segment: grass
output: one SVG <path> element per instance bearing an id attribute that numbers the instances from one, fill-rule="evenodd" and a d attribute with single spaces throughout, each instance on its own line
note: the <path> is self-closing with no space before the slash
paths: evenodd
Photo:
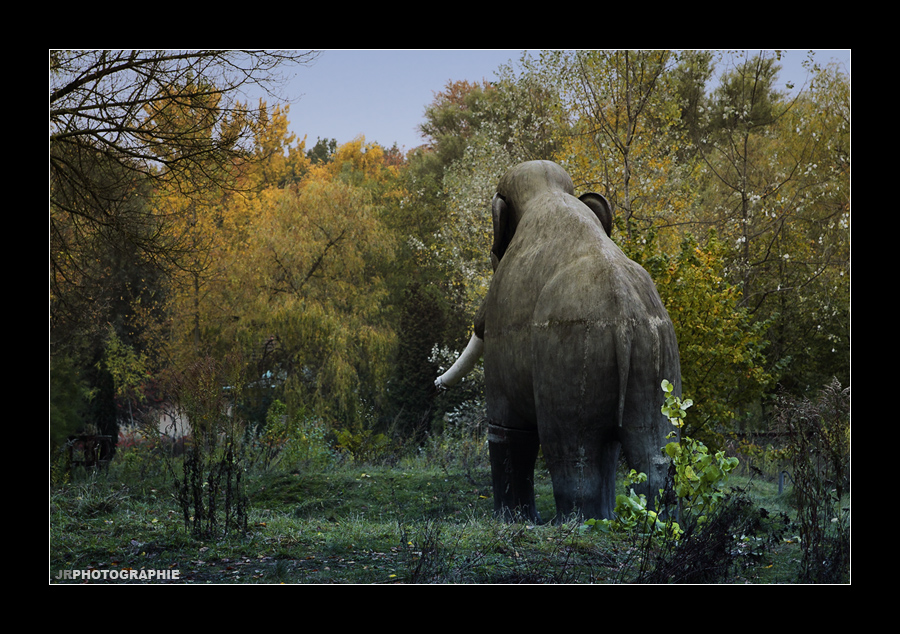
<path id="1" fill-rule="evenodd" d="M 138 473 L 135 459 L 122 453 L 105 473 L 76 472 L 68 483 L 52 487 L 50 499 L 50 582 L 82 582 L 56 578 L 61 571 L 122 571 L 178 570 L 178 579 L 169 583 L 344 583 L 367 584 L 414 583 L 616 583 L 633 579 L 642 552 L 637 538 L 586 531 L 581 524 L 507 524 L 493 520 L 489 470 L 485 465 L 435 468 L 418 459 L 392 467 L 346 464 L 315 472 L 260 471 L 248 474 L 246 485 L 251 502 L 247 532 L 216 539 L 198 539 L 187 529 L 171 483 L 161 466 L 142 461 Z M 754 553 L 724 581 L 736 583 L 789 583 L 796 579 L 800 548 L 789 533 L 783 539 L 748 548 Z M 754 505 L 766 507 L 772 517 L 790 508 L 786 497 L 777 495 L 774 484 L 735 478 L 735 485 L 747 485 Z M 555 513 L 548 474 L 539 471 L 536 484 L 538 509 L 546 519 Z"/>

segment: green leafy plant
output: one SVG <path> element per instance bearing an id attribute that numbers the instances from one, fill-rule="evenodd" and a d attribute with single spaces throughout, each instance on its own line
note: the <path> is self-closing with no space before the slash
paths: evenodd
<path id="1" fill-rule="evenodd" d="M 390 439 L 384 434 L 372 430 L 357 428 L 336 430 L 337 444 L 339 449 L 349 456 L 350 460 L 357 462 L 375 461 L 386 452 L 390 445 Z"/>
<path id="2" fill-rule="evenodd" d="M 703 443 L 686 436 L 678 438 L 684 426 L 688 409 L 694 404 L 691 399 L 682 399 L 674 394 L 674 385 L 663 379 L 661 386 L 666 398 L 661 410 L 675 428 L 668 437 L 679 439 L 669 443 L 662 449 L 672 461 L 674 473 L 674 491 L 678 501 L 681 516 L 689 515 L 699 523 L 703 523 L 708 515 L 725 496 L 723 488 L 729 473 L 738 466 L 738 458 L 726 457 L 724 451 L 711 453 Z M 657 513 L 647 508 L 646 496 L 637 494 L 631 488 L 628 494 L 616 496 L 615 519 L 609 520 L 590 519 L 585 523 L 592 528 L 606 532 L 617 531 L 630 532 L 636 530 L 677 539 L 684 533 L 678 523 L 671 519 L 665 522 L 660 519 Z M 647 480 L 646 475 L 632 470 L 628 477 L 628 486 Z"/>
<path id="3" fill-rule="evenodd" d="M 588 519 L 585 524 L 595 530 L 606 533 L 615 532 L 634 532 L 649 533 L 659 536 L 668 535 L 677 539 L 683 533 L 676 521 L 663 521 L 657 513 L 647 508 L 647 500 L 645 495 L 636 493 L 630 486 L 646 481 L 647 477 L 646 473 L 640 473 L 632 469 L 627 477 L 628 493 L 618 495 L 616 499 L 615 519 L 609 520 Z"/>
<path id="4" fill-rule="evenodd" d="M 738 459 L 734 457 L 726 457 L 724 450 L 713 453 L 700 441 L 685 436 L 674 442 L 667 444 L 664 448 L 665 453 L 672 461 L 675 473 L 674 480 L 674 489 L 680 505 L 681 513 L 694 515 L 698 522 L 704 522 L 707 516 L 725 496 L 724 485 L 728 478 L 728 474 L 738 466 Z M 694 403 L 689 399 L 682 400 L 673 394 L 674 386 L 664 379 L 661 386 L 667 397 L 661 411 L 678 431 L 673 431 L 670 437 L 676 436 L 683 427 L 687 411 Z"/>
<path id="5" fill-rule="evenodd" d="M 283 402 L 276 400 L 269 408 L 266 418 L 266 426 L 260 438 L 260 443 L 264 456 L 264 467 L 277 461 L 280 466 L 289 469 L 305 468 L 324 469 L 338 460 L 327 438 L 329 426 L 319 417 L 309 416 L 302 412 L 291 415 Z"/>

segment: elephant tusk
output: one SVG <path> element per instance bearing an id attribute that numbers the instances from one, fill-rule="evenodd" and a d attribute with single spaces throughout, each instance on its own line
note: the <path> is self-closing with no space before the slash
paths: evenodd
<path id="1" fill-rule="evenodd" d="M 450 369 L 435 380 L 435 386 L 439 388 L 452 386 L 459 382 L 462 378 L 470 372 L 482 355 L 484 347 L 484 341 L 473 333 L 466 348 L 458 358 Z"/>

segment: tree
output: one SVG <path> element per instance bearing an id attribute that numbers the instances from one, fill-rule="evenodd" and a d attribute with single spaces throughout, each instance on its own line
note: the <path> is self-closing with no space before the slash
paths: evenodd
<path id="1" fill-rule="evenodd" d="M 337 147 L 337 143 L 336 139 L 325 139 L 317 138 L 317 141 L 313 148 L 307 151 L 307 156 L 313 164 L 322 163 L 326 163 L 330 161 L 334 155 Z"/>
<path id="2" fill-rule="evenodd" d="M 732 246 L 728 276 L 741 287 L 743 306 L 759 321 L 770 321 L 770 364 L 784 387 L 799 394 L 817 388 L 832 376 L 849 383 L 849 83 L 847 77 L 833 68 L 810 67 L 813 79 L 809 88 L 789 99 L 775 89 L 779 69 L 777 51 L 740 56 L 736 64 L 726 70 L 712 96 L 705 142 L 700 147 L 710 179 L 706 189 L 705 221 L 715 225 L 723 241 Z"/>
<path id="3" fill-rule="evenodd" d="M 680 52 L 678 64 L 671 71 L 670 90 L 676 99 L 680 111 L 678 128 L 684 133 L 685 143 L 679 147 L 677 153 L 682 161 L 689 161 L 693 159 L 706 131 L 706 114 L 708 85 L 714 73 L 714 62 L 716 55 L 713 51 L 695 51 L 689 50 Z"/>
<path id="4" fill-rule="evenodd" d="M 295 135 L 288 132 L 289 120 L 289 109 L 288 105 L 271 107 L 262 99 L 259 103 L 258 114 L 251 123 L 253 132 L 249 160 L 243 162 L 243 166 L 240 192 L 247 194 L 260 191 L 267 187 L 284 187 L 300 181 L 309 168 L 310 162 L 316 162 L 310 158 L 310 152 L 305 152 L 305 139 L 297 144 Z"/>
<path id="5" fill-rule="evenodd" d="M 177 179 L 187 170 L 208 162 L 210 156 L 217 156 L 223 166 L 233 160 L 250 134 L 248 123 L 255 113 L 236 99 L 250 87 L 261 88 L 271 95 L 284 65 L 309 63 L 317 57 L 315 52 L 223 51 L 115 51 L 94 50 L 90 51 L 50 51 L 51 86 L 50 91 L 51 170 L 77 176 L 76 164 L 56 159 L 53 146 L 94 147 L 113 160 L 122 160 L 122 167 L 158 179 Z M 147 127 L 146 121 L 173 104 L 204 114 L 195 118 L 192 131 L 178 125 Z M 92 180 L 77 179 L 78 185 L 89 190 Z"/>
<path id="6" fill-rule="evenodd" d="M 380 219 L 379 200 L 372 192 L 385 185 L 369 182 L 379 176 L 387 178 L 378 162 L 379 148 L 358 142 L 339 147 L 333 161 L 323 165 L 311 165 L 302 180 L 287 187 L 268 186 L 257 194 L 229 202 L 241 208 L 238 215 L 226 205 L 223 212 L 230 228 L 224 232 L 229 238 L 216 253 L 215 267 L 221 274 L 201 306 L 207 346 L 220 352 L 237 345 L 254 365 L 255 378 L 268 377 L 284 391 L 283 397 L 291 405 L 348 425 L 362 422 L 382 397 L 395 339 L 392 315 L 386 304 L 388 293 L 386 278 L 394 256 L 395 238 Z M 235 221 L 240 218 L 241 229 L 235 231 Z"/>
<path id="7" fill-rule="evenodd" d="M 245 142 L 253 130 L 250 124 L 256 113 L 236 99 L 245 88 L 271 86 L 284 64 L 310 62 L 315 53 L 288 54 L 262 51 L 50 51 L 50 164 L 51 310 L 92 301 L 81 291 L 100 282 L 87 278 L 96 274 L 89 255 L 100 239 L 142 253 L 145 261 L 161 268 L 183 253 L 183 247 L 163 225 L 171 218 L 153 207 L 134 205 L 135 189 L 148 186 L 176 188 L 184 195 L 195 195 L 212 180 L 220 183 L 231 175 L 235 162 L 246 156 Z"/>
<path id="8" fill-rule="evenodd" d="M 672 73 L 678 58 L 670 51 L 644 51 L 609 50 L 605 51 L 579 51 L 555 61 L 565 79 L 563 98 L 572 121 L 572 133 L 563 157 L 579 187 L 602 192 L 615 207 L 617 219 L 626 239 L 633 239 L 636 233 L 653 225 L 658 215 L 663 214 L 670 218 L 677 212 L 672 203 L 679 179 L 672 179 L 677 149 L 685 142 L 677 136 L 679 108 L 670 88 Z"/>
<path id="9" fill-rule="evenodd" d="M 146 182 L 114 165 L 100 164 L 96 173 L 106 175 L 101 181 L 105 199 L 112 211 L 100 224 L 84 219 L 91 214 L 88 201 L 79 203 L 75 209 L 80 213 L 64 214 L 51 206 L 51 298 L 50 309 L 51 385 L 53 390 L 68 385 L 68 376 L 77 375 L 85 381 L 86 406 L 80 409 L 82 425 L 90 425 L 101 434 L 117 437 L 120 399 L 116 393 L 112 374 L 103 362 L 110 341 L 109 332 L 115 333 L 116 338 L 139 353 L 156 349 L 167 290 L 159 269 L 145 252 L 133 248 L 134 244 L 150 239 L 158 229 L 147 209 L 151 194 Z M 56 415 L 65 408 L 54 408 L 51 412 L 51 431 L 64 426 L 73 433 L 72 423 Z M 99 163 L 103 158 L 93 155 Z"/>
<path id="10" fill-rule="evenodd" d="M 740 291 L 725 276 L 727 249 L 712 233 L 702 246 L 691 234 L 686 234 L 677 253 L 670 255 L 659 251 L 652 231 L 638 244 L 628 243 L 634 250 L 628 254 L 645 267 L 654 280 L 675 328 L 681 361 L 682 383 L 696 401 L 684 433 L 712 447 L 721 448 L 725 436 L 735 422 L 747 418 L 773 379 L 766 369 L 766 324 L 757 322 L 741 304 Z"/>
<path id="11" fill-rule="evenodd" d="M 431 199 L 424 202 L 435 210 L 439 226 L 431 232 L 434 239 L 422 243 L 422 254 L 463 280 L 466 288 L 465 304 L 458 309 L 471 316 L 485 294 L 491 273 L 488 256 L 492 239 L 490 204 L 498 180 L 509 168 L 522 161 L 553 158 L 559 136 L 555 131 L 559 125 L 559 101 L 556 95 L 527 72 L 517 75 L 512 68 L 501 68 L 497 82 L 491 84 L 449 83 L 426 111 L 426 122 L 422 127 L 433 153 L 424 157 L 430 170 L 439 173 L 426 182 L 430 187 Z M 424 188 L 409 188 L 415 193 Z"/>
<path id="12" fill-rule="evenodd" d="M 780 67 L 774 57 L 762 53 L 745 59 L 722 76 L 719 86 L 714 92 L 703 156 L 709 170 L 722 186 L 723 194 L 718 208 L 723 236 L 734 239 L 740 250 L 739 263 L 742 293 L 746 301 L 753 302 L 753 269 L 751 265 L 751 243 L 758 235 L 752 215 L 756 207 L 754 203 L 778 188 L 782 184 L 772 179 L 780 177 L 765 170 L 775 138 L 767 133 L 788 110 L 773 87 Z"/>
<path id="13" fill-rule="evenodd" d="M 55 51 L 50 51 L 50 251 L 51 385 L 69 384 L 68 375 L 85 377 L 84 391 L 92 396 L 81 414 L 82 422 L 114 437 L 119 416 L 116 379 L 108 364 L 111 342 L 119 342 L 138 356 L 158 352 L 164 311 L 178 271 L 188 270 L 197 276 L 207 265 L 197 229 L 198 206 L 210 204 L 210 194 L 236 183 L 237 168 L 248 159 L 248 145 L 258 113 L 237 100 L 245 88 L 271 86 L 285 64 L 310 62 L 314 53 L 287 54 L 258 51 Z M 69 417 L 57 417 L 67 429 L 72 426 Z"/>

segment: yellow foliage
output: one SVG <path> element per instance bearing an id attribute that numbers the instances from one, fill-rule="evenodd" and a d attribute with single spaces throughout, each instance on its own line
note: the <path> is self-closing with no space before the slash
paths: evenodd
<path id="1" fill-rule="evenodd" d="M 700 439 L 709 446 L 721 445 L 719 433 L 728 429 L 739 412 L 753 402 L 771 382 L 771 376 L 765 371 L 763 351 L 767 344 L 763 337 L 767 323 L 755 323 L 751 315 L 740 307 L 741 294 L 738 288 L 726 281 L 723 272 L 725 252 L 722 245 L 712 236 L 705 245 L 700 245 L 689 235 L 682 242 L 680 252 L 673 256 L 659 254 L 652 238 L 634 255 L 651 273 L 675 327 L 681 359 L 682 381 L 696 402 L 695 413 L 691 418 L 687 435 Z"/>
<path id="2" fill-rule="evenodd" d="M 384 148 L 375 143 L 367 143 L 364 136 L 360 136 L 349 142 L 338 146 L 331 161 L 312 165 L 309 170 L 310 179 L 328 181 L 343 178 L 351 178 L 354 185 L 369 181 L 381 181 L 395 172 L 396 168 L 386 165 Z"/>

